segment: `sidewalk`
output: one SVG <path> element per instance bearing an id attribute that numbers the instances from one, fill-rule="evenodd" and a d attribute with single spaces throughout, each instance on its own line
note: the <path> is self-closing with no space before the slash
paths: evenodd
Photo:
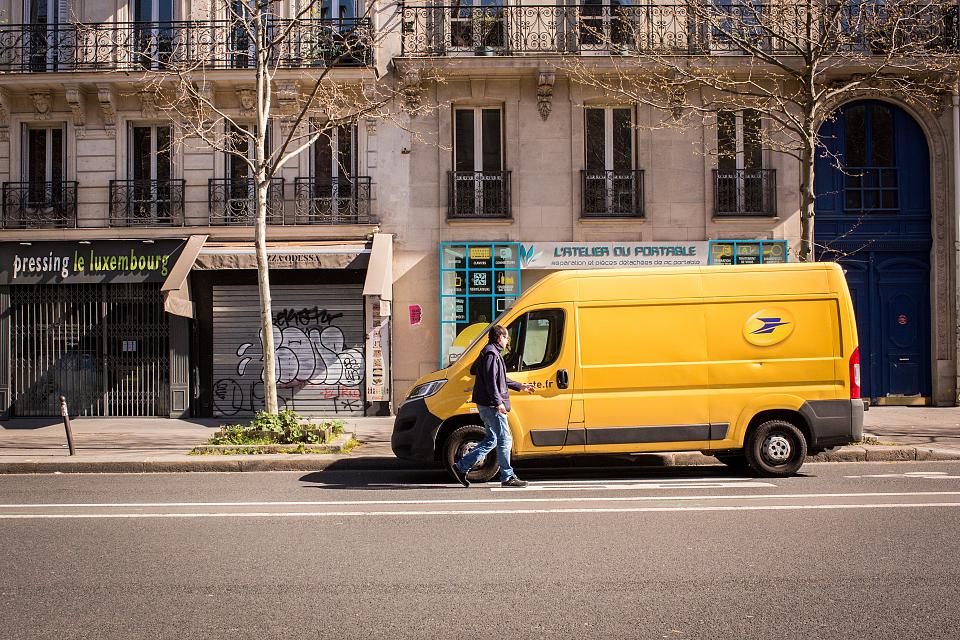
<path id="1" fill-rule="evenodd" d="M 62 422 L 57 419 L 15 419 L 0 423 L 0 473 L 109 472 L 247 471 L 281 470 L 310 471 L 331 468 L 372 469 L 391 469 L 411 466 L 394 458 L 390 447 L 393 417 L 344 419 L 347 430 L 363 443 L 348 455 L 271 455 L 187 456 L 189 449 L 205 442 L 225 419 L 181 420 L 146 418 L 82 418 L 71 420 L 77 456 L 69 456 Z M 810 461 L 960 460 L 960 408 L 873 407 L 866 413 L 865 432 L 885 444 L 878 446 L 844 447 L 818 456 Z M 649 464 L 670 465 L 714 464 L 714 458 L 695 453 L 645 455 Z"/>

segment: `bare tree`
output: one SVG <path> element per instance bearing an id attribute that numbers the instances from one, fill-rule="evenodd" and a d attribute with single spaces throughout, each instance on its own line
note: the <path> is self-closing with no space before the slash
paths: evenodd
<path id="1" fill-rule="evenodd" d="M 588 57 L 570 57 L 560 63 L 573 80 L 610 96 L 659 109 L 663 116 L 654 126 L 680 127 L 713 121 L 719 113 L 750 109 L 767 123 L 758 133 L 763 147 L 790 155 L 800 163 L 801 261 L 814 259 L 814 167 L 817 154 L 829 153 L 818 133 L 821 124 L 834 116 L 835 107 L 843 101 L 875 90 L 920 105 L 942 100 L 955 78 L 958 56 L 957 3 L 953 0 L 693 0 L 677 5 L 616 6 L 580 19 L 579 36 L 612 52 L 613 71 L 605 70 Z"/>
<path id="2" fill-rule="evenodd" d="M 321 16 L 321 0 L 302 0 L 291 15 L 283 16 L 283 8 L 291 5 L 281 0 L 214 0 L 210 25 L 187 33 L 164 31 L 163 25 L 135 36 L 135 53 L 146 72 L 143 92 L 148 92 L 159 110 L 171 115 L 179 129 L 181 142 L 190 138 L 246 168 L 247 184 L 252 185 L 261 333 L 263 348 L 264 409 L 272 414 L 278 411 L 275 349 L 266 239 L 274 179 L 283 166 L 334 129 L 373 119 L 389 119 L 403 126 L 399 104 L 406 86 L 378 79 L 371 61 L 374 50 L 391 31 L 390 23 L 397 16 L 395 5 L 372 2 L 360 18 L 333 20 Z M 214 97 L 212 71 L 237 68 L 249 70 L 255 86 L 237 89 L 241 109 L 227 109 Z M 361 70 L 346 81 L 336 69 L 351 66 Z M 249 214 L 249 202 L 242 202 L 243 214 Z M 372 28 L 376 17 L 380 28 Z"/>

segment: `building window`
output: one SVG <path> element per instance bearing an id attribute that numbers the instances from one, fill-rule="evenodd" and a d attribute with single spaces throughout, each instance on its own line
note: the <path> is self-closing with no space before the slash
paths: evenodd
<path id="1" fill-rule="evenodd" d="M 169 60 L 171 54 L 174 36 L 171 23 L 174 18 L 173 0 L 131 0 L 131 11 L 135 23 L 134 30 L 135 57 L 144 68 L 156 69 Z"/>
<path id="2" fill-rule="evenodd" d="M 584 217 L 603 216 L 643 216 L 642 176 L 635 168 L 635 129 L 632 109 L 628 107 L 585 108 L 585 170 L 583 174 L 583 194 L 582 213 Z"/>
<path id="3" fill-rule="evenodd" d="M 27 129 L 27 152 L 25 158 L 25 174 L 32 190 L 36 184 L 41 190 L 44 183 L 60 183 L 64 180 L 65 168 L 65 137 L 62 125 L 41 126 L 29 125 Z"/>
<path id="4" fill-rule="evenodd" d="M 351 19 L 356 17 L 356 10 L 355 3 L 348 0 L 322 0 L 320 7 L 320 18 L 337 20 L 344 19 Z"/>
<path id="5" fill-rule="evenodd" d="M 498 108 L 458 108 L 454 110 L 454 170 L 451 175 L 450 188 L 451 197 L 449 217 L 510 217 L 509 176 L 504 170 L 502 110 Z"/>
<path id="6" fill-rule="evenodd" d="M 843 134 L 844 138 L 844 197 L 845 211 L 853 213 L 894 213 L 899 210 L 899 177 L 895 161 L 893 114 L 888 107 L 878 104 L 853 106 L 845 111 Z"/>
<path id="7" fill-rule="evenodd" d="M 183 181 L 172 180 L 172 167 L 171 150 L 172 128 L 168 125 L 136 125 L 130 127 L 129 146 L 129 181 L 113 181 L 111 200 L 111 224 L 165 224 L 180 221 L 183 204 Z"/>
<path id="8" fill-rule="evenodd" d="M 739 111 L 720 111 L 717 115 L 717 169 L 715 173 L 715 215 L 775 215 L 775 172 L 763 168 L 763 137 L 762 120 L 759 112 L 750 109 Z"/>
<path id="9" fill-rule="evenodd" d="M 312 160 L 313 164 L 313 176 L 319 180 L 335 181 L 342 180 L 348 181 L 351 177 L 356 175 L 356 131 L 355 127 L 343 125 L 322 131 L 313 146 Z"/>
<path id="10" fill-rule="evenodd" d="M 30 24 L 29 39 L 29 63 L 30 71 L 39 72 L 56 70 L 58 63 L 58 40 L 62 35 L 59 28 L 60 23 L 66 18 L 65 12 L 66 6 L 61 7 L 61 0 L 27 0 L 25 7 L 26 22 Z"/>

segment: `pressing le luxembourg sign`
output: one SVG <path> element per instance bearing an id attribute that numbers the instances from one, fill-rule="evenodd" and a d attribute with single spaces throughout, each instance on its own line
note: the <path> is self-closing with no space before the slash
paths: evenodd
<path id="1" fill-rule="evenodd" d="M 0 284 L 9 284 L 134 283 L 163 282 L 173 267 L 185 244 L 183 239 L 159 239 L 146 242 L 139 240 L 72 242 L 58 242 L 3 243 L 0 247 Z"/>
<path id="2" fill-rule="evenodd" d="M 553 242 L 520 243 L 520 266 L 524 269 L 586 269 L 669 266 L 699 266 L 708 264 L 708 241 L 696 242 L 587 242 L 583 243 Z"/>

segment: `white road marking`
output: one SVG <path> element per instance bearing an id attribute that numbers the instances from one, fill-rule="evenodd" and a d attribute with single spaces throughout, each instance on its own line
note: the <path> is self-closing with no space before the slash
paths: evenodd
<path id="1" fill-rule="evenodd" d="M 0 519 L 147 519 L 194 518 L 301 518 L 397 516 L 506 515 L 580 514 L 593 513 L 624 513 L 768 511 L 868 509 L 917 508 L 932 508 L 960 507 L 960 502 L 944 502 L 940 503 L 902 503 L 807 505 L 759 505 L 668 507 L 600 508 L 595 509 L 575 508 L 540 509 L 451 510 L 447 511 L 399 511 L 263 512 L 209 513 L 68 514 L 12 514 L 0 515 Z"/>
<path id="2" fill-rule="evenodd" d="M 845 478 L 892 478 L 925 479 L 960 479 L 960 475 L 951 475 L 946 472 L 923 471 L 921 472 L 891 473 L 883 474 L 853 475 L 842 476 Z"/>
<path id="3" fill-rule="evenodd" d="M 164 502 L 142 503 L 58 503 L 0 504 L 0 509 L 35 508 L 130 508 L 199 507 L 264 507 L 319 506 L 406 505 L 487 504 L 512 503 L 580 503 L 603 502 L 685 501 L 796 499 L 901 497 L 918 496 L 960 496 L 960 491 L 933 491 L 929 492 L 871 492 L 771 494 L 658 496 L 628 496 L 553 498 L 488 498 L 389 500 L 311 501 L 260 501 L 238 502 Z"/>
<path id="4" fill-rule="evenodd" d="M 771 483 L 755 481 L 718 482 L 708 481 L 687 481 L 689 482 L 670 484 L 649 482 L 651 483 L 618 484 L 592 483 L 568 486 L 558 485 L 544 486 L 540 484 L 532 484 L 521 488 L 491 487 L 489 491 L 500 492 L 541 491 L 584 491 L 607 490 L 642 490 L 671 489 L 676 490 L 687 489 L 728 488 L 745 488 L 772 487 L 777 486 Z"/>

